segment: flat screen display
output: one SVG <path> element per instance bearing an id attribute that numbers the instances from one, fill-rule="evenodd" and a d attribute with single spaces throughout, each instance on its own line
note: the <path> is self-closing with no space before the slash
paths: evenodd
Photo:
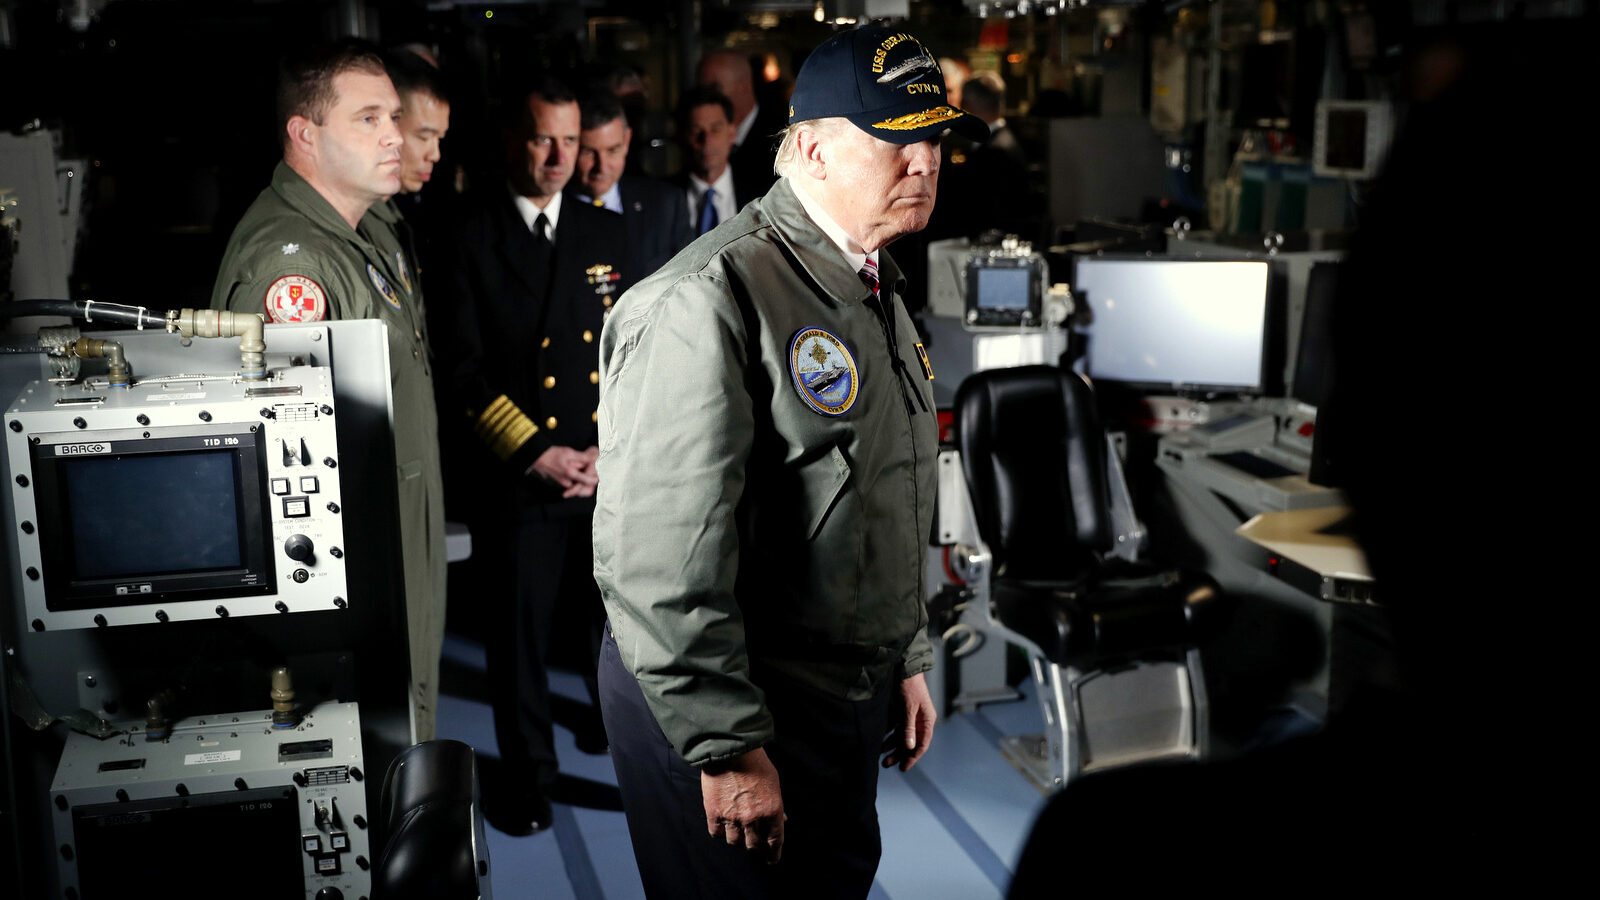
<path id="1" fill-rule="evenodd" d="M 1079 302 L 1088 305 L 1086 372 L 1091 378 L 1146 387 L 1248 393 L 1262 391 L 1268 308 L 1269 263 L 1262 261 L 1219 261 L 1083 259 L 1078 264 L 1073 289 Z"/>
<path id="2" fill-rule="evenodd" d="M 1026 310 L 1030 307 L 1032 270 L 1027 268 L 982 268 L 977 271 L 977 306 L 982 309 Z"/>
<path id="3" fill-rule="evenodd" d="M 239 484 L 235 466 L 236 455 L 230 449 L 119 457 L 78 458 L 63 463 L 60 468 L 67 500 L 74 565 L 78 577 L 92 579 L 235 568 L 244 564 L 239 529 Z"/>
<path id="4" fill-rule="evenodd" d="M 158 893 L 151 887 L 187 887 L 196 895 L 223 896 L 240 900 L 280 900 L 307 896 L 300 841 L 299 801 L 293 787 L 273 787 L 73 808 L 77 866 L 83 900 L 126 897 L 132 894 Z"/>
<path id="5" fill-rule="evenodd" d="M 1367 169 L 1368 131 L 1369 110 L 1364 109 L 1337 109 L 1328 111 L 1326 122 L 1327 132 L 1325 166 L 1330 169 L 1361 171 Z"/>
<path id="6" fill-rule="evenodd" d="M 127 435 L 49 435 L 31 447 L 47 608 L 53 610 L 76 610 L 269 593 L 273 588 L 272 536 L 260 430 L 151 429 Z"/>

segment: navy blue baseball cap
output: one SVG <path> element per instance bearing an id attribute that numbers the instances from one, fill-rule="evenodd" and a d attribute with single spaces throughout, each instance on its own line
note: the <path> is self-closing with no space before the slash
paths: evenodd
<path id="1" fill-rule="evenodd" d="M 974 140 L 987 140 L 990 131 L 985 121 L 950 104 L 940 66 L 920 40 L 901 29 L 875 23 L 834 35 L 811 53 L 798 73 L 789 107 L 789 123 L 841 116 L 865 132 L 890 143 L 905 145 L 932 138 L 949 128 Z"/>

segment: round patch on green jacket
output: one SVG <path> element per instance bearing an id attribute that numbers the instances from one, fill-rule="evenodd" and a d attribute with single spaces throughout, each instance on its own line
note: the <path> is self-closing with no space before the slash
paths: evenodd
<path id="1" fill-rule="evenodd" d="M 841 416 L 852 407 L 858 394 L 859 374 L 853 355 L 841 339 L 826 330 L 814 327 L 801 329 L 791 340 L 789 365 L 793 383 L 802 400 L 815 411 L 826 416 Z"/>

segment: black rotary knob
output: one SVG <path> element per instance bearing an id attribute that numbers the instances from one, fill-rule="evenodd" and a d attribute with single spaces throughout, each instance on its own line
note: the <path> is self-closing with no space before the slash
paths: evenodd
<path id="1" fill-rule="evenodd" d="M 312 560 L 314 553 L 314 545 L 310 538 L 302 534 L 293 534 L 284 542 L 284 551 L 289 558 L 298 562 L 308 563 Z"/>

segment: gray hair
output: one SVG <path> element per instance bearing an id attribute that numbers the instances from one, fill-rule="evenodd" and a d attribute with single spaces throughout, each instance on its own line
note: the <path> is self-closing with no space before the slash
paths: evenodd
<path id="1" fill-rule="evenodd" d="M 847 119 L 840 117 L 830 117 L 802 121 L 790 124 L 782 133 L 774 164 L 774 173 L 781 177 L 794 177 L 800 175 L 799 160 L 798 135 L 801 129 L 806 129 L 825 137 L 834 137 L 840 133 L 841 126 L 852 127 Z"/>

